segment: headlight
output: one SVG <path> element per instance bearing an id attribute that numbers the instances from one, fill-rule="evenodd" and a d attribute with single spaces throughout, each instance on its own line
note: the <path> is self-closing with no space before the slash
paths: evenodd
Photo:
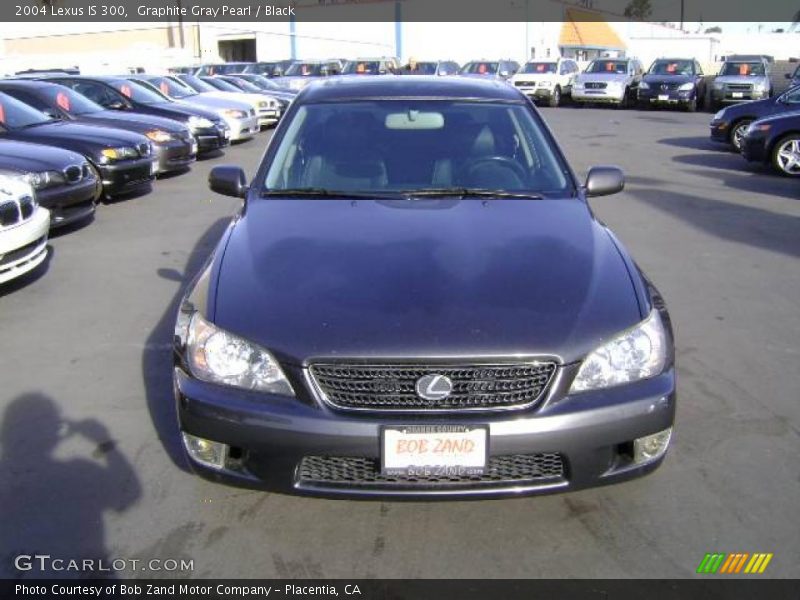
<path id="1" fill-rule="evenodd" d="M 139 152 L 134 147 L 119 147 L 115 148 L 106 148 L 100 151 L 99 162 L 103 164 L 129 158 L 136 158 L 139 156 Z"/>
<path id="2" fill-rule="evenodd" d="M 166 131 L 160 130 L 152 130 L 145 133 L 146 137 L 152 141 L 158 143 L 164 143 L 168 142 L 172 139 L 172 135 Z"/>
<path id="3" fill-rule="evenodd" d="M 548 80 L 542 80 L 544 81 L 539 81 L 538 84 L 541 87 L 550 87 L 552 86 L 552 82 Z"/>
<path id="4" fill-rule="evenodd" d="M 754 91 L 759 92 L 763 92 L 766 90 L 766 86 L 764 83 L 758 82 L 754 84 Z"/>
<path id="5" fill-rule="evenodd" d="M 639 87 L 641 89 L 649 89 L 650 87 L 648 83 L 643 81 L 641 81 Z"/>
<path id="6" fill-rule="evenodd" d="M 240 388 L 290 396 L 294 396 L 293 389 L 277 362 L 268 351 L 250 342 L 214 326 L 196 312 L 189 323 L 186 353 L 189 366 L 193 375 L 199 379 L 210 382 Z"/>
<path id="7" fill-rule="evenodd" d="M 207 118 L 195 116 L 190 116 L 187 121 L 187 124 L 191 130 L 209 128 L 213 127 L 213 122 Z"/>
<path id="8" fill-rule="evenodd" d="M 582 89 L 584 86 L 585 85 L 581 82 L 576 81 L 573 85 L 573 88 L 578 89 Z"/>
<path id="9" fill-rule="evenodd" d="M 771 124 L 765 123 L 760 123 L 757 121 L 752 123 L 751 123 L 745 133 L 747 135 L 757 132 L 762 132 L 767 133 L 771 128 Z"/>
<path id="10" fill-rule="evenodd" d="M 714 122 L 722 119 L 724 115 L 725 111 L 724 107 L 716 113 L 715 114 L 713 118 Z"/>
<path id="11" fill-rule="evenodd" d="M 715 81 L 713 84 L 713 88 L 717 90 L 722 90 L 724 86 L 724 83 Z"/>
<path id="12" fill-rule="evenodd" d="M 677 88 L 681 91 L 689 91 L 693 89 L 694 89 L 694 83 L 690 82 L 688 82 L 681 85 Z"/>
<path id="13" fill-rule="evenodd" d="M 662 372 L 666 364 L 667 350 L 666 334 L 658 311 L 654 308 L 647 319 L 592 351 L 584 360 L 571 387 L 570 392 L 575 392 L 610 387 L 653 377 Z"/>
<path id="14" fill-rule="evenodd" d="M 226 109 L 221 111 L 221 114 L 227 117 L 237 119 L 242 119 L 248 117 L 248 112 L 236 109 Z"/>
<path id="15" fill-rule="evenodd" d="M 59 185 L 65 183 L 65 180 L 63 174 L 57 171 L 45 171 L 41 172 L 33 172 L 29 173 L 24 177 L 25 181 L 31 185 L 36 190 L 44 189 L 53 186 Z"/>

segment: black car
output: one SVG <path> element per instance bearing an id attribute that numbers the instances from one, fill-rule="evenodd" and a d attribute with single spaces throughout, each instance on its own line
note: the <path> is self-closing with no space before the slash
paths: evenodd
<path id="1" fill-rule="evenodd" d="M 197 153 L 202 154 L 229 146 L 230 130 L 221 117 L 212 111 L 182 103 L 172 101 L 143 84 L 138 83 L 122 77 L 104 76 L 47 77 L 46 80 L 67 86 L 103 107 L 111 110 L 126 111 L 176 120 L 188 127 L 198 144 Z"/>
<path id="2" fill-rule="evenodd" d="M 150 140 L 157 161 L 158 173 L 164 173 L 184 169 L 196 160 L 197 143 L 189 129 L 175 120 L 149 115 L 127 112 L 108 110 L 69 88 L 55 83 L 36 81 L 0 81 L 0 90 L 54 118 L 96 125 L 102 125 L 135 132 L 143 135 Z"/>
<path id="3" fill-rule="evenodd" d="M 68 122 L 52 118 L 5 93 L 0 92 L 0 140 L 22 141 L 58 147 L 82 154 L 100 174 L 103 188 L 103 196 L 107 199 L 149 187 L 155 177 L 156 165 L 150 142 L 144 135 L 107 127 Z"/>
<path id="4" fill-rule="evenodd" d="M 702 68 L 697 60 L 692 59 L 670 58 L 664 58 L 655 60 L 649 70 L 643 77 L 638 87 L 638 102 L 644 108 L 659 105 L 679 106 L 693 112 L 704 105 L 706 94 L 706 84 Z"/>
<path id="5" fill-rule="evenodd" d="M 749 161 L 770 164 L 780 174 L 792 177 L 800 177 L 800 111 L 771 116 L 757 120 L 750 124 L 742 139 L 741 146 L 742 155 Z"/>
<path id="6" fill-rule="evenodd" d="M 53 229 L 89 218 L 95 211 L 95 204 L 102 190 L 102 185 L 96 171 L 82 154 L 51 146 L 6 140 L 0 139 L 0 169 L 15 172 L 25 176 L 36 191 L 37 202 L 50 211 L 50 228 Z"/>
<path id="7" fill-rule="evenodd" d="M 743 136 L 752 122 L 770 116 L 800 110 L 800 86 L 795 86 L 779 96 L 727 106 L 715 114 L 710 124 L 710 136 L 713 141 L 729 144 L 735 151 L 741 151 L 741 144 Z"/>
<path id="8" fill-rule="evenodd" d="M 570 490 L 624 480 L 650 472 L 662 462 L 670 440 L 676 402 L 671 325 L 664 301 L 618 240 L 593 214 L 586 198 L 620 192 L 625 180 L 616 167 L 595 167 L 579 182 L 537 110 L 517 89 L 490 81 L 420 76 L 344 78 L 304 89 L 292 105 L 249 185 L 239 167 L 216 166 L 209 175 L 211 190 L 244 199 L 243 206 L 181 302 L 175 329 L 174 382 L 182 440 L 194 469 L 217 480 L 330 495 L 513 495 Z"/>

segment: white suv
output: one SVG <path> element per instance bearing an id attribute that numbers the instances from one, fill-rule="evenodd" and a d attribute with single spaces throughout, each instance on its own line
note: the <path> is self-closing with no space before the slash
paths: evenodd
<path id="1" fill-rule="evenodd" d="M 576 62 L 571 59 L 559 58 L 554 60 L 535 60 L 527 63 L 511 78 L 511 83 L 525 94 L 535 100 L 547 100 L 550 106 L 554 107 L 559 106 L 564 95 L 571 95 L 573 82 L 580 70 Z"/>
<path id="2" fill-rule="evenodd" d="M 20 176 L 12 176 L 4 172 L 0 172 L 0 283 L 6 282 L 34 269 L 43 262 L 47 254 L 47 238 L 50 222 L 50 215 L 48 210 L 37 204 L 32 187 Z"/>

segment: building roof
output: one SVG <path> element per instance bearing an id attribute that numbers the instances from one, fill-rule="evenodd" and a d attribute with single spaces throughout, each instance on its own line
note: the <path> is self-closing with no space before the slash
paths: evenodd
<path id="1" fill-rule="evenodd" d="M 612 49 L 625 49 L 626 45 L 606 21 L 601 18 L 597 13 L 570 8 L 566 12 L 565 20 L 562 26 L 559 38 L 559 46 L 566 47 L 578 47 Z"/>

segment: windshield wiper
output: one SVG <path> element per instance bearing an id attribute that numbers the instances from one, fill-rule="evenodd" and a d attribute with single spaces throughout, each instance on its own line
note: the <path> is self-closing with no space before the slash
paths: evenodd
<path id="1" fill-rule="evenodd" d="M 261 194 L 262 197 L 299 197 L 329 199 L 377 199 L 396 198 L 397 194 L 389 194 L 380 192 L 335 190 L 330 190 L 323 188 L 289 188 L 287 189 L 274 189 L 264 190 Z"/>
<path id="2" fill-rule="evenodd" d="M 485 198 L 498 198 L 505 199 L 509 198 L 528 199 L 542 199 L 545 197 L 540 194 L 522 191 L 518 192 L 480 188 L 453 187 L 455 188 L 440 188 L 413 190 L 406 190 L 399 192 L 404 196 L 411 198 L 459 197 L 464 198 L 476 197 Z"/>

